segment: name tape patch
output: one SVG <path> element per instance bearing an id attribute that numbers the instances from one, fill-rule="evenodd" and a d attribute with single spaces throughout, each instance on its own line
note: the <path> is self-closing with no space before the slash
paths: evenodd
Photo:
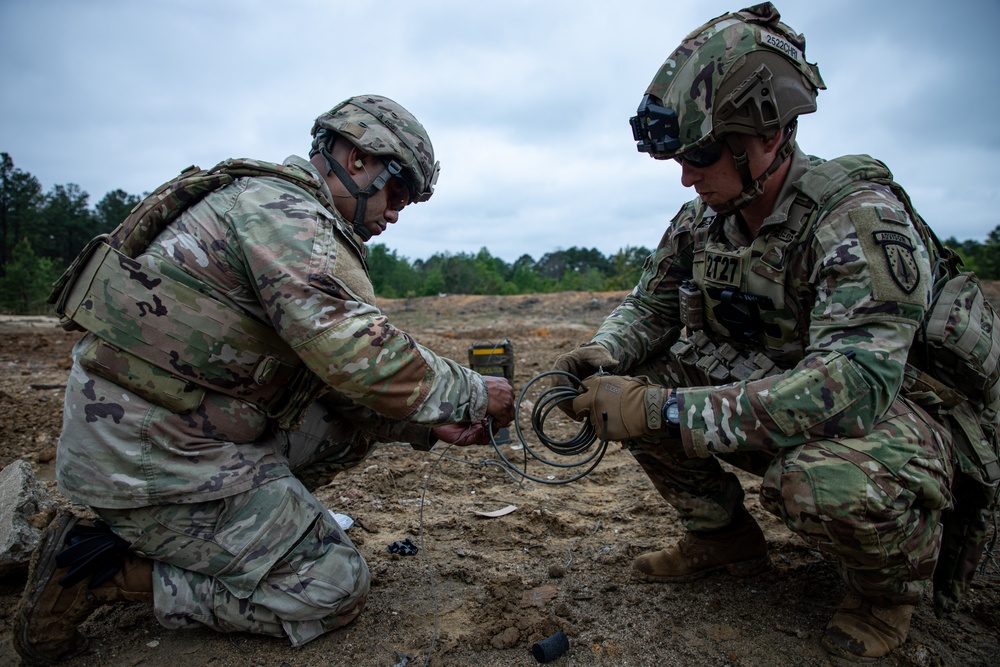
<path id="1" fill-rule="evenodd" d="M 758 34 L 758 42 L 781 52 L 785 54 L 789 57 L 799 62 L 804 62 L 804 58 L 800 49 L 785 39 L 776 34 L 762 30 Z"/>

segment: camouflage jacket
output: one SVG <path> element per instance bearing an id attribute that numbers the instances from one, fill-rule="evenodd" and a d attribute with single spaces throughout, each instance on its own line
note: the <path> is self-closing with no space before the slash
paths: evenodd
<path id="1" fill-rule="evenodd" d="M 784 226 L 798 194 L 796 182 L 824 161 L 806 156 L 797 147 L 773 213 L 765 220 L 756 238 L 749 238 L 734 216 L 709 218 L 699 199 L 684 205 L 646 263 L 640 281 L 623 303 L 610 314 L 593 338 L 621 362 L 616 372 L 623 373 L 664 357 L 681 332 L 679 287 L 695 275 L 697 238 L 707 239 L 711 260 L 733 260 L 732 286 L 760 283 L 760 279 L 780 282 L 775 288 L 784 296 L 769 315 L 772 333 L 755 343 L 728 333 L 718 321 L 719 311 L 706 305 L 704 331 L 715 344 L 730 343 L 747 357 L 759 351 L 776 363 L 778 372 L 766 377 L 710 387 L 690 387 L 678 389 L 682 442 L 690 456 L 793 446 L 815 439 L 864 436 L 887 412 L 901 388 L 909 348 L 927 305 L 930 269 L 928 255 L 903 206 L 886 187 L 868 181 L 857 182 L 850 194 L 817 217 L 812 225 L 793 236 Z M 784 234 L 782 253 L 768 253 L 768 243 Z M 898 251 L 905 246 L 904 262 Z"/>
<path id="2" fill-rule="evenodd" d="M 483 419 L 488 403 L 483 377 L 419 345 L 410 335 L 394 327 L 378 309 L 362 255 L 363 247 L 351 234 L 349 225 L 296 185 L 275 177 L 245 177 L 213 192 L 172 221 L 136 261 L 191 283 L 272 327 L 316 377 L 332 389 L 324 401 L 335 408 L 342 419 L 339 431 L 350 445 L 374 438 L 430 446 L 430 425 Z M 81 355 L 95 337 L 88 333 L 74 349 L 74 365 L 67 388 L 64 431 L 58 448 L 57 475 L 62 492 L 74 501 L 101 507 L 131 507 L 164 503 L 187 503 L 219 498 L 247 490 L 268 477 L 286 474 L 271 446 L 258 442 L 276 427 L 258 407 L 209 390 L 195 409 L 182 414 L 149 402 L 81 366 Z M 285 161 L 311 173 L 327 188 L 320 174 L 309 162 L 294 156 Z M 180 341 L 198 332 L 176 331 Z"/>

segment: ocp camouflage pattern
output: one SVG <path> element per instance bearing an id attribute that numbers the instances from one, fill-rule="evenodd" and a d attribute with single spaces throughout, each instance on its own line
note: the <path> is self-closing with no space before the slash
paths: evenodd
<path id="1" fill-rule="evenodd" d="M 293 478 L 285 478 L 258 485 L 253 491 L 228 497 L 226 501 L 174 504 L 118 510 L 97 509 L 97 513 L 121 536 L 130 541 L 132 550 L 154 560 L 155 615 L 162 626 L 172 629 L 208 627 L 221 632 L 243 632 L 288 638 L 292 646 L 301 645 L 329 631 L 350 623 L 362 611 L 370 583 L 369 568 L 353 543 L 324 507 Z"/>
<path id="2" fill-rule="evenodd" d="M 121 291 L 139 293 L 150 276 L 146 266 L 207 297 L 180 296 L 195 310 L 217 299 L 272 329 L 291 353 L 279 359 L 288 366 L 298 361 L 320 385 L 335 388 L 339 396 L 368 410 L 363 423 L 350 424 L 344 438 L 367 440 L 377 434 L 400 430 L 390 424 L 402 420 L 422 426 L 483 419 L 487 404 L 486 384 L 479 375 L 426 349 L 389 322 L 376 306 L 357 238 L 350 235 L 350 226 L 306 191 L 278 177 L 244 177 L 211 194 L 173 221 L 135 261 L 134 286 Z M 99 507 L 129 507 L 166 502 L 187 502 L 226 497 L 276 473 L 273 451 L 254 442 L 275 425 L 265 412 L 250 402 L 211 390 L 180 392 L 178 406 L 132 390 L 83 366 L 81 358 L 94 339 L 88 334 L 74 350 L 74 365 L 67 387 L 64 423 L 57 462 L 57 477 L 66 495 L 75 501 Z M 171 314 L 153 290 L 146 306 L 128 312 L 108 295 L 108 315 L 123 332 L 136 329 L 136 318 L 156 319 L 153 328 L 181 349 L 206 345 L 227 323 L 207 318 L 199 328 Z M 312 176 L 329 197 L 325 183 L 310 163 L 294 156 L 285 161 Z M 245 352 L 234 345 L 224 349 L 210 348 L 218 361 L 237 360 Z M 427 442 L 426 428 L 413 438 L 423 445 Z M 116 371 L 128 375 L 127 364 L 121 364 Z"/>
<path id="3" fill-rule="evenodd" d="M 347 139 L 366 154 L 382 156 L 398 156 L 412 180 L 411 198 L 415 201 L 424 201 L 431 195 L 440 170 L 439 163 L 435 160 L 434 151 L 424 127 L 414 116 L 397 103 L 383 96 L 375 95 L 359 95 L 344 101 L 317 118 L 311 131 L 314 136 L 311 152 L 319 151 L 319 134 L 322 129 L 330 130 Z"/>
<path id="4" fill-rule="evenodd" d="M 773 451 L 818 439 L 864 436 L 885 413 L 898 394 L 910 345 L 927 303 L 928 254 L 907 220 L 905 210 L 887 189 L 870 184 L 861 187 L 816 222 L 813 229 L 785 250 L 784 284 L 774 287 L 783 295 L 768 318 L 780 325 L 784 340 L 770 340 L 766 347 L 726 336 L 724 328 L 712 330 L 714 340 L 731 343 L 747 355 L 761 350 L 785 371 L 762 379 L 717 387 L 685 388 L 678 392 L 685 451 L 699 457 L 751 448 Z M 617 372 L 663 356 L 680 334 L 678 290 L 681 283 L 694 277 L 696 225 L 706 210 L 697 200 L 684 206 L 649 259 L 637 287 L 608 317 L 593 338 L 621 362 Z M 732 216 L 708 223 L 709 248 L 736 254 L 751 245 L 758 251 L 743 267 L 742 279 L 760 269 L 769 236 L 782 230 L 796 193 L 793 183 L 821 162 L 796 151 L 774 213 L 765 222 L 756 241 L 747 238 Z M 923 281 L 909 293 L 899 286 L 884 249 L 864 239 L 849 211 L 866 208 L 876 211 L 878 223 L 908 238 Z M 706 307 L 706 319 L 712 320 L 712 310 Z"/>
<path id="5" fill-rule="evenodd" d="M 771 3 L 765 2 L 740 11 L 719 16 L 691 32 L 660 67 L 646 91 L 677 113 L 680 145 L 676 149 L 654 156 L 663 159 L 679 154 L 718 138 L 718 114 L 719 100 L 715 97 L 724 78 L 750 51 L 774 49 L 783 53 L 813 88 L 824 89 L 825 85 L 816 66 L 805 61 L 805 38 L 780 21 L 780 14 Z"/>
<path id="6" fill-rule="evenodd" d="M 763 477 L 760 494 L 762 506 L 783 519 L 789 528 L 839 560 L 843 579 L 852 590 L 882 604 L 914 604 L 934 572 L 942 537 L 942 514 L 952 507 L 952 459 L 950 431 L 900 394 L 910 345 L 927 306 L 930 269 L 928 255 L 903 206 L 886 186 L 870 181 L 857 181 L 830 206 L 797 227 L 803 197 L 843 164 L 864 166 L 875 161 L 862 155 L 827 163 L 796 150 L 773 212 L 754 238 L 748 238 L 733 216 L 717 217 L 698 200 L 683 206 L 646 264 L 639 283 L 592 337 L 620 362 L 615 373 L 644 376 L 677 389 L 681 438 L 632 440 L 625 443 L 689 531 L 710 531 L 726 526 L 745 497 L 739 478 L 721 466 L 720 460 Z M 717 346 L 727 342 L 747 358 L 761 353 L 777 363 L 774 375 L 715 386 L 685 386 L 668 354 L 683 332 L 678 289 L 690 280 L 705 294 L 703 331 Z M 741 330 L 728 310 L 734 296 L 752 291 L 757 307 L 769 300 L 765 317 L 748 308 L 750 331 Z M 706 267 L 714 258 L 732 259 L 724 276 Z"/>

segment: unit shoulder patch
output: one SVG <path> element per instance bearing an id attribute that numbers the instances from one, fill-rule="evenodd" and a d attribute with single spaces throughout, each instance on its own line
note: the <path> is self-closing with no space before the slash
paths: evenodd
<path id="1" fill-rule="evenodd" d="M 914 254 L 915 247 L 905 235 L 894 232 L 876 231 L 872 232 L 873 238 L 881 247 L 889 264 L 891 275 L 899 287 L 907 294 L 911 294 L 919 283 L 920 275 Z"/>
<path id="2" fill-rule="evenodd" d="M 875 206 L 863 206 L 850 210 L 849 216 L 856 229 L 858 241 L 870 267 L 873 296 L 879 301 L 894 301 L 919 305 L 925 304 L 928 276 L 926 271 L 921 269 L 919 250 L 912 235 L 908 233 L 908 223 L 890 210 Z"/>

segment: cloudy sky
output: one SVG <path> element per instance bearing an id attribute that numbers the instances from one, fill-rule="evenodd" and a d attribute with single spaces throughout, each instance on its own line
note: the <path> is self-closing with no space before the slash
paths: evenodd
<path id="1" fill-rule="evenodd" d="M 751 4 L 708 0 L 552 1 L 367 0 L 0 0 L 0 150 L 10 154 L 16 167 L 37 177 L 45 189 L 74 182 L 89 194 L 91 206 L 116 187 L 133 194 L 148 192 L 192 163 L 207 168 L 228 157 L 251 157 L 279 162 L 291 153 L 307 154 L 312 119 L 344 98 L 363 93 L 382 93 L 409 108 L 428 128 L 443 170 L 433 200 L 404 211 L 401 222 L 376 239 L 406 258 L 426 258 L 437 252 L 476 252 L 483 247 L 508 261 L 576 246 L 595 247 L 607 255 L 627 246 L 654 247 L 670 218 L 691 194 L 679 185 L 680 167 L 637 153 L 628 123 L 645 88 L 663 60 L 688 32 L 712 17 Z M 1000 125 L 996 27 L 1000 22 L 1000 0 L 777 0 L 784 21 L 807 36 L 806 59 L 818 63 L 828 88 L 819 95 L 819 112 L 801 119 L 799 141 L 806 152 L 826 157 L 865 152 L 885 160 L 940 236 L 983 241 L 1000 223 Z"/>

